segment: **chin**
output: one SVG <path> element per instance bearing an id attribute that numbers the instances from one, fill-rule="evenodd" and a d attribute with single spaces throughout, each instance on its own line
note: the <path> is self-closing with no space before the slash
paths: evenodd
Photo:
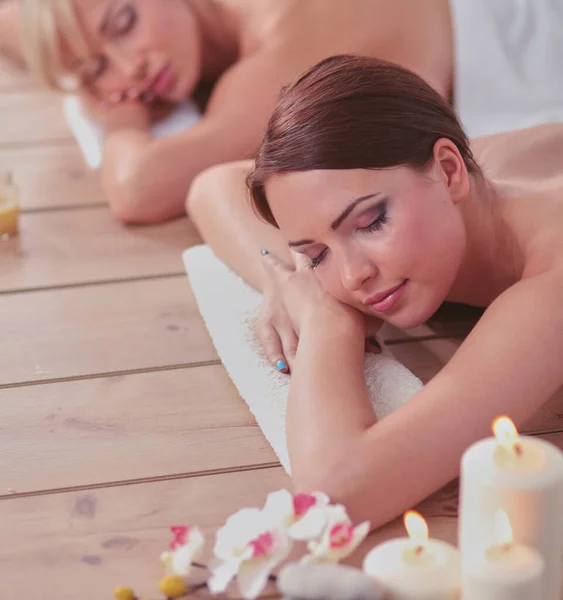
<path id="1" fill-rule="evenodd" d="M 418 302 L 415 306 L 411 305 L 407 305 L 402 309 L 397 311 L 397 313 L 389 316 L 386 320 L 391 324 L 401 329 L 411 329 L 422 325 L 428 321 L 440 307 L 443 301 L 438 299 L 426 303 Z"/>

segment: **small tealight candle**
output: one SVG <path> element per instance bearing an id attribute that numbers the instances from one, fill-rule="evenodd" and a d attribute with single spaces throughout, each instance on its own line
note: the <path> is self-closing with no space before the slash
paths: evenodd
<path id="1" fill-rule="evenodd" d="M 18 219 L 20 211 L 19 190 L 13 181 L 11 173 L 7 173 L 0 177 L 0 240 L 6 240 L 18 233 Z"/>
<path id="2" fill-rule="evenodd" d="M 498 510 L 495 517 L 495 543 L 482 551 L 475 551 L 463 557 L 462 580 L 462 600 L 540 600 L 542 596 L 542 581 L 545 565 L 543 558 L 535 549 L 514 542 L 510 522 L 505 511 Z"/>
<path id="3" fill-rule="evenodd" d="M 454 546 L 442 541 L 428 538 L 428 528 L 423 517 L 410 510 L 405 516 L 405 524 L 409 537 L 391 540 L 376 547 L 367 554 L 363 564 L 363 570 L 381 583 L 387 592 L 389 600 L 458 600 L 460 596 L 460 553 Z"/>
<path id="4" fill-rule="evenodd" d="M 519 435 L 512 421 L 506 417 L 499 417 L 493 424 L 494 438 L 488 438 L 473 445 L 464 453 L 461 465 L 459 539 L 463 560 L 484 550 L 490 544 L 496 511 L 501 509 L 506 512 L 511 523 L 515 541 L 538 550 L 544 559 L 545 569 L 542 584 L 541 600 L 561 600 L 563 565 L 563 453 L 553 445 L 541 439 Z"/>

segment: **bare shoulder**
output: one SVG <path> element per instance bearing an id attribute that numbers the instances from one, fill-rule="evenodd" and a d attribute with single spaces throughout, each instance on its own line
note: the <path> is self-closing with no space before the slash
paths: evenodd
<path id="1" fill-rule="evenodd" d="M 550 123 L 519 130 L 472 139 L 471 146 L 477 160 L 488 177 L 495 178 L 536 181 L 563 177 L 563 123 Z"/>

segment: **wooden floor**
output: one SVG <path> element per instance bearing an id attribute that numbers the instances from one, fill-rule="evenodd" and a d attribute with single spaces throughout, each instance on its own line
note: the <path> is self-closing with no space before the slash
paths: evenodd
<path id="1" fill-rule="evenodd" d="M 22 191 L 21 235 L 0 245 L 0 597 L 50 600 L 109 599 L 115 584 L 131 584 L 143 597 L 158 598 L 156 583 L 161 573 L 158 557 L 167 544 L 169 524 L 198 523 L 210 537 L 229 514 L 244 506 L 261 506 L 267 492 L 289 485 L 288 479 L 222 367 L 200 317 L 181 262 L 181 250 L 200 241 L 187 220 L 152 227 L 124 228 L 111 218 L 94 175 L 88 171 L 62 119 L 59 97 L 39 90 L 24 77 L 4 68 L 0 77 L 0 169 L 11 168 Z M 408 334 L 388 328 L 386 335 L 398 358 L 427 382 L 457 349 L 474 316 L 454 311 Z M 456 533 L 457 490 L 453 483 L 419 508 L 428 519 L 432 535 L 453 541 Z M 527 430 L 563 446 L 563 402 L 559 394 L 528 425 Z M 402 531 L 399 521 L 376 533 L 363 548 Z M 362 551 L 351 562 L 360 563 Z"/>

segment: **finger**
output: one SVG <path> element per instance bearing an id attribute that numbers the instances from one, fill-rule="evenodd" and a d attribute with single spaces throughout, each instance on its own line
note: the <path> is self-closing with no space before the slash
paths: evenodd
<path id="1" fill-rule="evenodd" d="M 380 344 L 377 339 L 373 336 L 366 338 L 365 343 L 365 352 L 369 352 L 371 353 L 378 354 L 382 352 L 382 348 Z"/>
<path id="2" fill-rule="evenodd" d="M 141 93 L 139 97 L 141 101 L 148 104 L 152 102 L 155 98 L 155 94 L 154 93 L 149 91 L 146 91 Z"/>
<path id="3" fill-rule="evenodd" d="M 110 104 L 115 105 L 120 103 L 124 98 L 124 93 L 121 91 L 115 91 L 111 93 L 110 92 L 109 99 Z"/>
<path id="4" fill-rule="evenodd" d="M 296 332 L 292 329 L 282 330 L 278 331 L 281 342 L 282 348 L 283 350 L 283 354 L 287 360 L 290 369 L 293 368 L 296 356 L 298 344 L 298 338 Z"/>
<path id="5" fill-rule="evenodd" d="M 307 258 L 304 254 L 293 251 L 292 250 L 292 254 L 295 262 L 296 268 L 298 270 L 303 270 L 301 269 L 309 268 L 310 263 L 310 259 Z"/>
<path id="6" fill-rule="evenodd" d="M 141 94 L 141 91 L 137 88 L 131 88 L 127 93 L 127 98 L 130 100 L 137 100 Z"/>
<path id="7" fill-rule="evenodd" d="M 263 258 L 263 264 L 272 271 L 283 272 L 288 274 L 294 272 L 293 268 L 282 261 L 279 258 L 272 254 L 266 249 L 262 249 L 261 254 Z"/>
<path id="8" fill-rule="evenodd" d="M 281 373 L 289 373 L 289 368 L 288 363 L 284 355 L 282 344 L 279 334 L 274 327 L 268 325 L 265 325 L 257 327 L 257 335 L 264 349 L 265 354 L 269 362 Z"/>

